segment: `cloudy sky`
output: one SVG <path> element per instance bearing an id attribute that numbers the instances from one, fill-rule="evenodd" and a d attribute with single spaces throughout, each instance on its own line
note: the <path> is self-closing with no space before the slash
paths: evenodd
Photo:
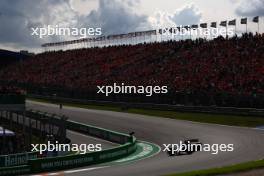
<path id="1" fill-rule="evenodd" d="M 37 36 L 31 36 L 32 28 L 41 27 L 49 25 L 57 25 L 65 27 L 75 27 L 79 28 L 84 27 L 100 27 L 104 35 L 130 32 L 143 30 L 156 29 L 162 27 L 169 27 L 173 25 L 184 25 L 216 21 L 238 19 L 242 17 L 252 17 L 257 15 L 264 16 L 264 0 L 174 0 L 0 0 L 0 48 L 14 50 L 18 51 L 22 49 L 26 49 L 30 51 L 38 51 L 42 43 L 66 40 L 73 39 L 68 36 L 60 37 L 56 36 L 40 38 Z M 256 31 L 256 24 L 251 24 L 251 29 Z M 260 26 L 263 30 L 263 17 Z M 242 29 L 243 25 L 237 27 Z"/>

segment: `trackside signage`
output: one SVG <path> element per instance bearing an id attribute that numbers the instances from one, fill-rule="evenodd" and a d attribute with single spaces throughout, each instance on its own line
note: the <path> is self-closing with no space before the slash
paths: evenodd
<path id="1" fill-rule="evenodd" d="M 123 155 L 127 153 L 127 150 L 122 150 L 114 152 L 113 152 L 100 155 L 100 159 L 107 159 L 117 157 L 121 155 Z"/>
<path id="2" fill-rule="evenodd" d="M 100 152 L 93 152 L 91 153 L 74 155 L 62 157 L 46 158 L 29 160 L 29 165 L 30 165 L 33 172 L 44 171 L 49 171 L 58 169 L 71 168 L 77 167 L 94 164 L 98 164 L 104 162 L 111 161 L 115 159 L 119 159 L 120 157 L 125 156 L 131 153 L 136 150 L 136 143 L 132 143 L 130 144 L 124 144 L 126 145 L 120 147 L 120 149 L 118 148 L 114 148 Z"/>
<path id="3" fill-rule="evenodd" d="M 65 160 L 60 160 L 48 162 L 41 163 L 41 169 L 46 170 L 47 168 L 47 170 L 55 168 L 65 167 L 74 165 L 79 166 L 77 165 L 82 165 L 84 163 L 88 163 L 94 161 L 94 158 L 92 157 L 82 157 L 84 158 L 80 158 Z"/>
<path id="4" fill-rule="evenodd" d="M 38 153 L 36 152 L 32 153 L 23 153 L 19 154 L 9 155 L 0 156 L 0 167 L 6 167 L 22 165 L 27 164 L 28 160 L 30 159 L 34 159 L 38 158 Z"/>
<path id="5" fill-rule="evenodd" d="M 30 170 L 30 166 L 17 166 L 13 167 L 6 168 L 0 168 L 0 174 L 1 176 L 14 175 L 19 175 L 23 174 L 30 173 L 31 169 Z"/>

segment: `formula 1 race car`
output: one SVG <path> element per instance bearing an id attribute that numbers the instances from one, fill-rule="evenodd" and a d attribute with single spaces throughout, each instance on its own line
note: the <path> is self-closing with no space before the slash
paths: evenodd
<path id="1" fill-rule="evenodd" d="M 203 150 L 202 149 L 202 143 L 198 140 L 200 139 L 187 139 L 189 140 L 185 140 L 182 144 L 181 142 L 177 147 L 179 148 L 175 148 L 175 146 L 170 147 L 170 150 L 167 151 L 168 155 L 171 156 L 188 155 L 190 155 L 195 152 Z"/>

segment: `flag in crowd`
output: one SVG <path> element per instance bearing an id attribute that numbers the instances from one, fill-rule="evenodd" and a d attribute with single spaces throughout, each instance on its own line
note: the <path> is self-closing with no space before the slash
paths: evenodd
<path id="1" fill-rule="evenodd" d="M 210 27 L 215 28 L 217 27 L 217 22 L 212 22 Z"/>
<path id="2" fill-rule="evenodd" d="M 182 31 L 181 27 L 177 27 L 178 32 L 179 31 Z"/>
<path id="3" fill-rule="evenodd" d="M 236 25 L 236 19 L 230 21 L 229 20 L 228 25 Z"/>
<path id="4" fill-rule="evenodd" d="M 227 25 L 227 21 L 221 21 L 220 26 L 222 26 L 226 27 Z"/>
<path id="5" fill-rule="evenodd" d="M 241 24 L 247 24 L 247 18 L 242 18 L 241 20 Z"/>
<path id="6" fill-rule="evenodd" d="M 183 28 L 187 30 L 198 29 L 199 27 L 202 28 L 207 28 L 209 24 L 205 23 L 200 23 L 202 24 L 196 24 L 185 26 L 181 26 L 168 28 L 164 28 L 156 30 L 151 30 L 134 32 L 123 34 L 117 34 L 105 36 L 101 36 L 93 38 L 88 38 L 76 40 L 67 41 L 61 42 L 47 43 L 40 45 L 43 47 L 59 46 L 62 45 L 75 44 L 87 42 L 92 42 L 108 40 L 122 39 L 127 38 L 131 38 L 143 36 L 150 36 L 159 34 L 161 35 L 168 32 L 172 33 L 176 33 L 177 31 L 181 32 Z M 232 20 L 228 21 L 227 20 L 219 22 L 219 26 L 227 27 L 228 26 L 236 26 L 237 24 L 236 18 Z M 260 17 L 256 16 L 252 18 L 252 22 L 254 23 L 258 23 L 258 33 L 259 31 L 259 27 Z M 240 20 L 240 24 L 246 24 L 246 33 L 247 31 L 248 18 L 241 18 Z M 211 28 L 217 28 L 217 22 L 211 22 L 210 25 Z"/>
<path id="7" fill-rule="evenodd" d="M 190 29 L 190 26 L 184 26 L 185 29 L 188 30 Z"/>
<path id="8" fill-rule="evenodd" d="M 191 28 L 196 29 L 200 26 L 197 25 L 192 25 Z"/>
<path id="9" fill-rule="evenodd" d="M 176 33 L 175 30 L 175 28 L 170 28 L 169 31 L 171 33 Z"/>
<path id="10" fill-rule="evenodd" d="M 207 23 L 201 23 L 200 26 L 202 28 L 207 28 Z"/>
<path id="11" fill-rule="evenodd" d="M 257 17 L 254 17 L 252 21 L 256 23 L 260 22 L 259 21 L 259 16 L 255 16 Z"/>

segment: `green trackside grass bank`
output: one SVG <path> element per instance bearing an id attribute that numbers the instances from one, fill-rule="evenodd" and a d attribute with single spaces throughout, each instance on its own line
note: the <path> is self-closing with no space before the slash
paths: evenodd
<path id="1" fill-rule="evenodd" d="M 237 173 L 250 170 L 264 168 L 264 160 L 258 160 L 260 161 L 255 161 L 243 163 L 235 165 L 220 168 L 216 168 L 204 170 L 195 171 L 183 173 L 173 174 L 165 175 L 168 176 L 214 176 L 226 174 L 230 174 Z"/>
<path id="2" fill-rule="evenodd" d="M 264 125 L 264 118 L 259 117 L 228 115 L 209 114 L 207 113 L 188 113 L 184 112 L 166 111 L 156 110 L 132 108 L 129 109 L 124 111 L 120 106 L 110 105 L 97 105 L 85 104 L 68 103 L 64 103 L 64 106 L 67 106 L 76 107 L 89 109 L 104 110 L 132 113 L 152 116 L 156 116 L 174 119 L 185 120 L 199 122 L 218 124 L 235 126 L 254 127 L 260 126 Z M 40 99 L 33 99 L 31 98 L 27 100 L 29 100 L 47 103 L 54 103 L 54 102 L 46 100 Z"/>

